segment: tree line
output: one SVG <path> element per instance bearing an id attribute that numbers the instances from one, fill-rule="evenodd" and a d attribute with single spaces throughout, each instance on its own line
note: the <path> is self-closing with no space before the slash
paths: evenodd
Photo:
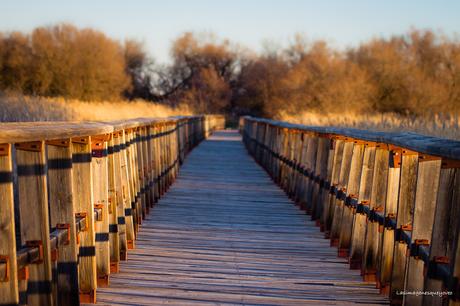
<path id="1" fill-rule="evenodd" d="M 226 40 L 207 34 L 184 33 L 173 42 L 171 49 L 172 63 L 168 65 L 156 65 L 146 52 L 142 44 L 131 39 L 121 43 L 93 29 L 79 29 L 66 23 L 50 27 L 40 27 L 28 34 L 16 32 L 0 34 L 0 90 L 14 90 L 30 95 L 59 96 L 84 100 L 109 100 L 123 97 L 129 99 L 141 98 L 174 106 L 187 105 L 197 113 L 223 113 L 235 115 L 249 114 L 277 118 L 281 114 L 292 115 L 305 110 L 340 113 L 347 112 L 395 112 L 401 114 L 420 116 L 432 113 L 460 113 L 460 44 L 458 39 L 428 30 L 413 30 L 403 35 L 397 35 L 387 38 L 377 38 L 345 50 L 334 49 L 324 41 L 309 41 L 299 34 L 288 46 L 283 48 L 272 46 L 259 54 Z"/>

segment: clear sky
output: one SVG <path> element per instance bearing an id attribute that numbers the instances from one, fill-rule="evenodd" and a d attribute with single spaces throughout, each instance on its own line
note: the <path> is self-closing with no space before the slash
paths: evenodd
<path id="1" fill-rule="evenodd" d="M 54 0 L 0 0 L 0 31 L 10 31 L 14 30 L 29 31 L 37 26 L 50 25 L 61 22 L 69 22 L 81 27 L 94 27 L 117 39 L 134 38 L 144 41 L 149 52 L 159 62 L 168 61 L 171 42 L 184 31 L 213 32 L 219 36 L 259 51 L 263 42 L 268 40 L 280 44 L 285 44 L 297 33 L 302 33 L 312 39 L 324 38 L 335 47 L 343 48 L 356 45 L 373 37 L 404 33 L 412 27 L 440 30 L 449 35 L 460 32 L 460 0 L 302 0 L 133 0 L 129 1 L 113 0 L 80 0 L 76 1 Z"/>

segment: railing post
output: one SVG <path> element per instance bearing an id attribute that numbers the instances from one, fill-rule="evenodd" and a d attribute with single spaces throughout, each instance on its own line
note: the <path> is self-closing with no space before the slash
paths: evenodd
<path id="1" fill-rule="evenodd" d="M 78 263 L 77 235 L 75 221 L 75 212 L 76 214 L 72 177 L 73 179 L 71 140 L 69 139 L 47 141 L 47 154 L 48 176 L 50 211 L 50 218 L 51 226 L 54 230 L 63 229 L 67 229 L 68 233 L 67 239 L 67 243 L 60 245 L 55 254 L 57 255 L 57 300 L 59 305 L 79 305 Z"/>
<path id="2" fill-rule="evenodd" d="M 72 141 L 73 182 L 73 188 L 75 204 L 75 208 L 77 215 L 85 217 L 86 227 L 84 231 L 79 234 L 79 273 L 80 301 L 83 303 L 95 303 L 96 299 L 97 278 L 96 265 L 95 231 L 94 220 L 94 204 L 92 190 L 92 181 L 91 152 L 91 146 L 90 137 L 74 137 Z"/>
<path id="3" fill-rule="evenodd" d="M 308 214 L 312 214 L 313 210 L 313 188 L 314 182 L 312 178 L 312 174 L 316 167 L 316 163 L 318 144 L 318 139 L 315 134 L 309 133 L 304 135 L 307 141 L 305 154 L 304 158 L 304 162 L 305 174 L 308 174 L 308 176 L 303 176 L 305 177 L 304 182 L 304 187 L 303 185 L 304 190 L 303 194 L 304 198 L 304 208 Z"/>
<path id="4" fill-rule="evenodd" d="M 335 186 L 334 194 L 331 197 L 331 228 L 330 232 L 331 246 L 338 246 L 339 238 L 340 224 L 341 226 L 343 208 L 344 204 L 342 200 L 338 199 L 337 196 L 340 193 L 346 193 L 348 181 L 351 165 L 351 159 L 353 151 L 353 142 L 349 141 L 346 137 L 343 141 L 343 149 L 342 153 L 340 157 L 338 156 L 340 160 L 340 166 L 337 165 L 337 170 L 338 174 Z"/>
<path id="5" fill-rule="evenodd" d="M 107 206 L 108 204 L 109 221 L 108 230 L 109 236 L 110 258 L 110 273 L 117 273 L 119 269 L 120 253 L 120 236 L 118 226 L 118 216 L 119 206 L 117 193 L 120 193 L 121 189 L 117 189 L 119 186 L 117 180 L 119 180 L 117 164 L 115 161 L 117 155 L 119 151 L 119 147 L 116 143 L 118 142 L 118 137 L 117 133 L 112 133 L 108 142 L 108 154 L 107 158 L 108 180 L 108 199 Z"/>
<path id="6" fill-rule="evenodd" d="M 395 303 L 402 302 L 403 298 L 404 297 L 399 293 L 404 290 L 405 278 L 409 247 L 405 238 L 409 234 L 409 238 L 412 230 L 413 213 L 415 201 L 415 193 L 417 180 L 418 160 L 418 153 L 402 150 L 400 151 L 402 156 L 400 182 L 397 214 L 396 233 L 397 238 L 394 247 L 392 278 L 390 290 L 390 300 Z"/>
<path id="7" fill-rule="evenodd" d="M 364 211 L 358 212 L 357 207 L 353 208 L 354 218 L 351 238 L 349 256 L 350 269 L 362 269 L 362 263 L 364 255 L 364 249 L 367 221 L 367 217 Z M 374 170 L 376 146 L 371 144 L 366 146 L 364 150 L 362 167 L 357 201 L 357 205 L 361 205 L 363 206 L 370 202 L 372 191 L 372 187 Z"/>
<path id="8" fill-rule="evenodd" d="M 375 156 L 371 197 L 368 206 L 369 212 L 374 212 L 381 213 L 385 211 L 385 207 L 387 194 L 387 187 L 389 164 L 389 151 L 386 145 L 377 145 Z M 377 272 L 379 264 L 380 252 L 382 233 L 381 228 L 377 220 L 372 219 L 367 223 L 365 240 L 362 273 L 366 281 L 377 281 Z"/>
<path id="9" fill-rule="evenodd" d="M 393 264 L 393 257 L 395 241 L 395 229 L 388 223 L 392 222 L 396 223 L 396 219 L 399 193 L 400 169 L 400 164 L 394 161 L 400 159 L 400 155 L 394 155 L 401 153 L 396 151 L 390 150 L 390 159 L 391 163 L 389 165 L 387 187 L 387 194 L 385 206 L 385 224 L 383 228 L 383 232 L 381 246 L 381 256 L 378 273 L 377 283 L 381 293 L 387 295 L 389 294 Z"/>
<path id="10" fill-rule="evenodd" d="M 93 193 L 94 209 L 97 215 L 95 221 L 96 262 L 98 286 L 101 287 L 106 287 L 109 285 L 110 265 L 109 231 L 109 218 L 108 191 L 109 187 L 108 183 L 107 142 L 110 136 L 106 135 L 99 136 L 91 136 L 92 159 L 91 161 L 93 182 L 92 189 Z"/>
<path id="11" fill-rule="evenodd" d="M 52 288 L 52 260 L 51 256 L 48 203 L 46 176 L 45 170 L 46 164 L 44 141 L 33 141 L 35 142 L 16 143 L 16 157 L 18 180 L 18 193 L 20 217 L 21 238 L 23 245 L 31 247 L 38 247 L 40 251 L 40 258 L 28 267 L 29 273 L 29 278 L 27 282 L 27 305 L 53 305 Z"/>
<path id="12" fill-rule="evenodd" d="M 18 275 L 16 252 L 15 221 L 14 214 L 13 179 L 13 175 L 12 152 L 10 144 L 0 144 L 0 229 L 0 304 L 19 304 Z"/>
<path id="13" fill-rule="evenodd" d="M 364 148 L 365 147 L 363 142 L 355 141 L 351 158 L 351 164 L 347 184 L 344 188 L 348 199 L 341 199 L 342 213 L 342 219 L 339 231 L 338 254 L 339 257 L 344 257 L 349 258 L 349 254 L 350 248 L 353 223 L 353 211 L 351 205 L 347 204 L 346 202 L 352 199 L 357 199 L 358 197 L 363 164 Z"/>
<path id="14" fill-rule="evenodd" d="M 329 155 L 328 168 L 328 180 L 331 184 L 331 188 L 335 187 L 336 188 L 338 187 L 338 183 L 340 172 L 342 157 L 344 149 L 344 141 L 339 139 L 332 139 L 332 149 Z M 334 204 L 335 200 L 335 194 L 331 194 L 331 192 L 328 192 L 323 207 L 323 227 L 322 229 L 325 233 L 325 238 L 330 238 L 330 232 L 335 208 Z"/>
<path id="15" fill-rule="evenodd" d="M 327 182 L 328 160 L 330 151 L 331 141 L 328 137 L 324 137 L 320 134 L 319 136 L 313 136 L 317 138 L 317 151 L 315 165 L 315 173 L 316 175 L 315 179 L 316 183 L 313 187 L 312 212 L 312 220 L 316 220 L 317 225 L 320 226 L 323 211 L 323 207 L 324 199 L 327 195 L 329 191 L 326 186 Z"/>
<path id="16" fill-rule="evenodd" d="M 415 205 L 413 215 L 410 255 L 408 259 L 406 280 L 405 287 L 407 291 L 424 291 L 424 272 L 425 264 L 416 250 L 417 246 L 430 245 L 431 241 L 439 182 L 441 167 L 441 158 L 436 158 L 428 156 L 428 161 L 425 155 L 420 155 L 417 174 L 417 187 L 415 193 Z M 412 295 L 404 296 L 404 302 L 408 305 L 422 305 L 423 296 Z"/>
<path id="17" fill-rule="evenodd" d="M 146 192 L 148 195 L 148 206 L 153 207 L 156 201 L 155 198 L 154 186 L 153 165 L 153 138 L 152 140 L 153 133 L 153 129 L 149 123 L 145 129 L 145 140 L 146 138 L 144 150 L 146 158 L 145 157 L 146 183 Z"/>
<path id="18" fill-rule="evenodd" d="M 131 216 L 132 221 L 134 230 L 134 234 L 129 236 L 127 240 L 128 244 L 128 249 L 135 249 L 135 238 L 139 229 L 139 221 L 140 217 L 139 215 L 140 211 L 138 203 L 138 195 L 136 182 L 137 180 L 137 171 L 135 165 L 135 142 L 134 129 L 132 128 L 125 129 L 126 145 L 126 160 L 128 172 L 128 180 L 127 180 L 130 192 L 130 200 L 131 202 L 129 206 L 125 211 L 125 216 L 127 215 Z"/>
<path id="19" fill-rule="evenodd" d="M 116 211 L 116 218 L 111 230 L 109 224 L 109 232 L 118 232 L 119 246 L 119 260 L 127 260 L 127 252 L 128 248 L 127 243 L 128 229 L 126 224 L 127 222 L 125 212 L 126 203 L 129 202 L 129 193 L 126 180 L 126 165 L 124 161 L 125 159 L 125 150 L 124 133 L 122 129 L 121 131 L 114 131 L 112 139 L 113 143 L 113 154 L 115 197 L 113 200 L 112 206 Z M 113 272 L 117 272 L 118 268 L 113 267 Z M 116 255 L 114 255 L 114 259 L 116 259 Z"/>
<path id="20" fill-rule="evenodd" d="M 439 185 L 436 202 L 437 202 L 434 214 L 433 230 L 431 235 L 430 244 L 429 264 L 428 264 L 424 290 L 433 292 L 440 291 L 452 291 L 453 288 L 458 287 L 458 281 L 460 278 L 460 249 L 459 238 L 451 234 L 454 232 L 458 233 L 460 224 L 460 192 L 460 164 L 448 160 L 442 162 L 439 181 Z M 432 296 L 423 296 L 423 305 L 442 305 L 447 297 Z M 454 272 L 444 280 L 444 275 L 440 271 L 448 269 Z"/>

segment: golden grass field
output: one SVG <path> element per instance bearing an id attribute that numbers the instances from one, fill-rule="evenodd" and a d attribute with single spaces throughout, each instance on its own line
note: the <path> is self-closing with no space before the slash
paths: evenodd
<path id="1" fill-rule="evenodd" d="M 119 100 L 121 101 L 103 101 L 85 102 L 77 100 L 71 100 L 60 98 L 51 98 L 24 96 L 17 94 L 0 94 L 0 121 L 50 121 L 65 120 L 88 121 L 95 121 L 114 120 L 141 117 L 165 117 L 177 115 L 189 115 L 193 112 L 183 107 L 174 109 L 164 105 L 139 100 L 133 101 Z"/>
<path id="2" fill-rule="evenodd" d="M 290 122 L 308 125 L 346 127 L 378 131 L 409 131 L 421 134 L 435 136 L 452 139 L 460 140 L 460 115 L 446 115 L 434 114 L 428 117 L 403 116 L 395 113 L 369 114 L 363 114 L 350 112 L 338 113 L 321 114 L 313 112 L 302 112 L 295 116 L 287 116 L 282 114 L 276 119 Z"/>
<path id="3" fill-rule="evenodd" d="M 77 100 L 68 100 L 61 98 L 51 98 L 24 96 L 17 94 L 0 94 L 0 121 L 47 121 L 68 120 L 89 121 L 126 119 L 140 117 L 165 117 L 177 115 L 189 115 L 194 112 L 184 107 L 174 109 L 164 105 L 140 100 L 136 101 L 119 101 L 85 102 Z M 409 131 L 446 138 L 460 140 L 460 115 L 442 115 L 434 114 L 429 117 L 404 116 L 397 114 L 387 113 L 383 114 L 333 113 L 328 114 L 306 111 L 294 116 L 280 114 L 274 119 L 296 123 L 319 126 L 329 126 L 348 127 L 371 130 L 384 131 Z"/>

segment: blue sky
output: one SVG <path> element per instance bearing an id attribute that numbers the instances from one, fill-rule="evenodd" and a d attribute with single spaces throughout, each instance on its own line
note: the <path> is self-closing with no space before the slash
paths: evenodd
<path id="1" fill-rule="evenodd" d="M 51 25 L 61 22 L 69 22 L 81 27 L 94 27 L 117 39 L 134 38 L 144 41 L 148 51 L 159 62 L 168 61 L 171 42 L 184 31 L 212 32 L 260 52 L 263 41 L 270 41 L 281 45 L 285 44 L 297 33 L 302 33 L 311 39 L 324 38 L 335 47 L 342 48 L 356 45 L 373 37 L 404 33 L 412 27 L 440 30 L 449 35 L 460 32 L 460 1 L 434 0 L 366 0 L 229 0 L 225 1 L 217 0 L 133 0 L 129 1 L 113 0 L 81 0 L 77 1 L 51 0 L 32 1 L 20 0 L 0 1 L 0 31 L 10 31 L 14 30 L 29 31 L 39 25 Z"/>

